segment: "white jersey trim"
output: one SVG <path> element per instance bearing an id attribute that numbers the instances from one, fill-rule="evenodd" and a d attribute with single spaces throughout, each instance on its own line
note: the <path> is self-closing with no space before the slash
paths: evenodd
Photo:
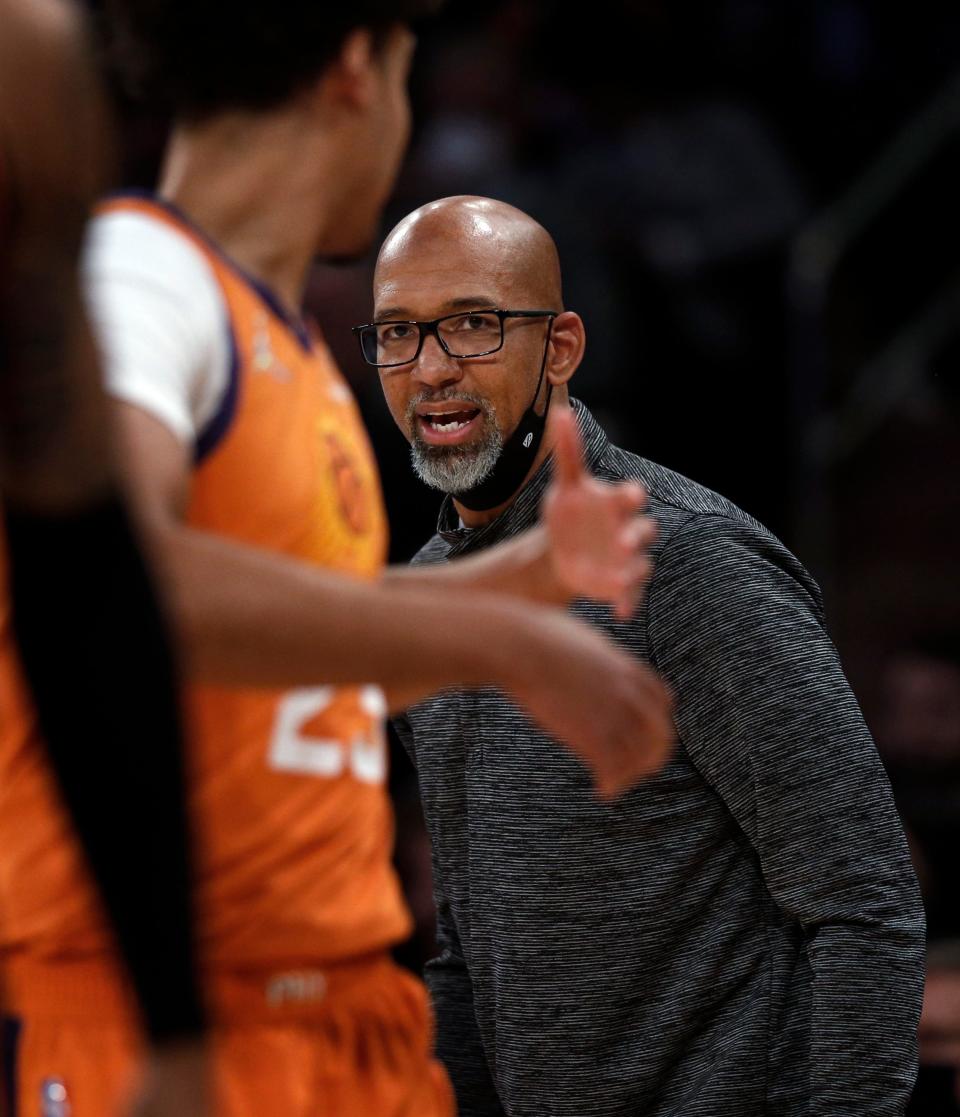
<path id="1" fill-rule="evenodd" d="M 107 391 L 114 397 L 141 408 L 163 423 L 180 441 L 194 445 L 222 407 L 230 385 L 233 353 L 229 318 L 219 282 L 203 253 L 188 237 L 165 222 L 150 215 L 120 211 L 95 217 L 88 231 L 83 268 L 85 290 L 102 357 Z"/>

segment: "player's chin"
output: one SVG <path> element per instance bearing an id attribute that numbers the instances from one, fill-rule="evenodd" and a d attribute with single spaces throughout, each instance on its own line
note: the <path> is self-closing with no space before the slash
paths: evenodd
<path id="1" fill-rule="evenodd" d="M 371 254 L 374 248 L 374 238 L 370 237 L 361 245 L 351 246 L 326 251 L 316 257 L 318 263 L 336 267 L 349 266 L 365 259 Z"/>
<path id="2" fill-rule="evenodd" d="M 343 266 L 353 264 L 370 256 L 378 246 L 378 225 L 376 221 L 362 222 L 362 227 L 355 229 L 341 227 L 337 232 L 336 240 L 332 239 L 323 245 L 317 256 L 318 262 L 335 266 Z"/>

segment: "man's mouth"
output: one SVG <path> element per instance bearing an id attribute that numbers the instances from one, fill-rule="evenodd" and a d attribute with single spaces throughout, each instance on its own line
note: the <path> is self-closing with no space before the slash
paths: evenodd
<path id="1" fill-rule="evenodd" d="M 418 432 L 425 442 L 436 445 L 450 445 L 462 443 L 471 437 L 479 425 L 482 418 L 482 412 L 478 407 L 461 404 L 436 405 L 424 404 L 416 408 L 416 420 Z"/>

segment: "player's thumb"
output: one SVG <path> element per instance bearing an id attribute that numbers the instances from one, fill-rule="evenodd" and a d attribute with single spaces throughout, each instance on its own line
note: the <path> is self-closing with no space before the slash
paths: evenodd
<path id="1" fill-rule="evenodd" d="M 573 412 L 570 408 L 558 409 L 554 423 L 554 477 L 561 484 L 571 484 L 577 482 L 582 476 L 584 472 L 583 447 L 581 434 Z"/>

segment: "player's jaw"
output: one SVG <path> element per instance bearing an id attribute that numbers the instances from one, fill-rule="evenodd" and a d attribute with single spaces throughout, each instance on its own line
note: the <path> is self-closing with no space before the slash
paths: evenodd
<path id="1" fill-rule="evenodd" d="M 347 137 L 350 146 L 345 149 L 341 172 L 333 184 L 328 183 L 323 193 L 329 206 L 332 194 L 336 198 L 328 214 L 324 242 L 316 247 L 318 257 L 328 263 L 352 263 L 366 256 L 376 245 L 383 212 L 393 189 L 411 133 L 411 115 L 407 85 L 415 42 L 413 34 L 405 25 L 396 24 L 369 58 L 367 72 L 372 96 L 358 103 Z"/>
<path id="2" fill-rule="evenodd" d="M 502 451 L 503 441 L 493 403 L 482 397 L 451 389 L 437 393 L 422 392 L 409 401 L 405 417 L 413 466 L 416 473 L 429 486 L 450 493 L 463 492 L 481 482 L 492 470 Z"/>

